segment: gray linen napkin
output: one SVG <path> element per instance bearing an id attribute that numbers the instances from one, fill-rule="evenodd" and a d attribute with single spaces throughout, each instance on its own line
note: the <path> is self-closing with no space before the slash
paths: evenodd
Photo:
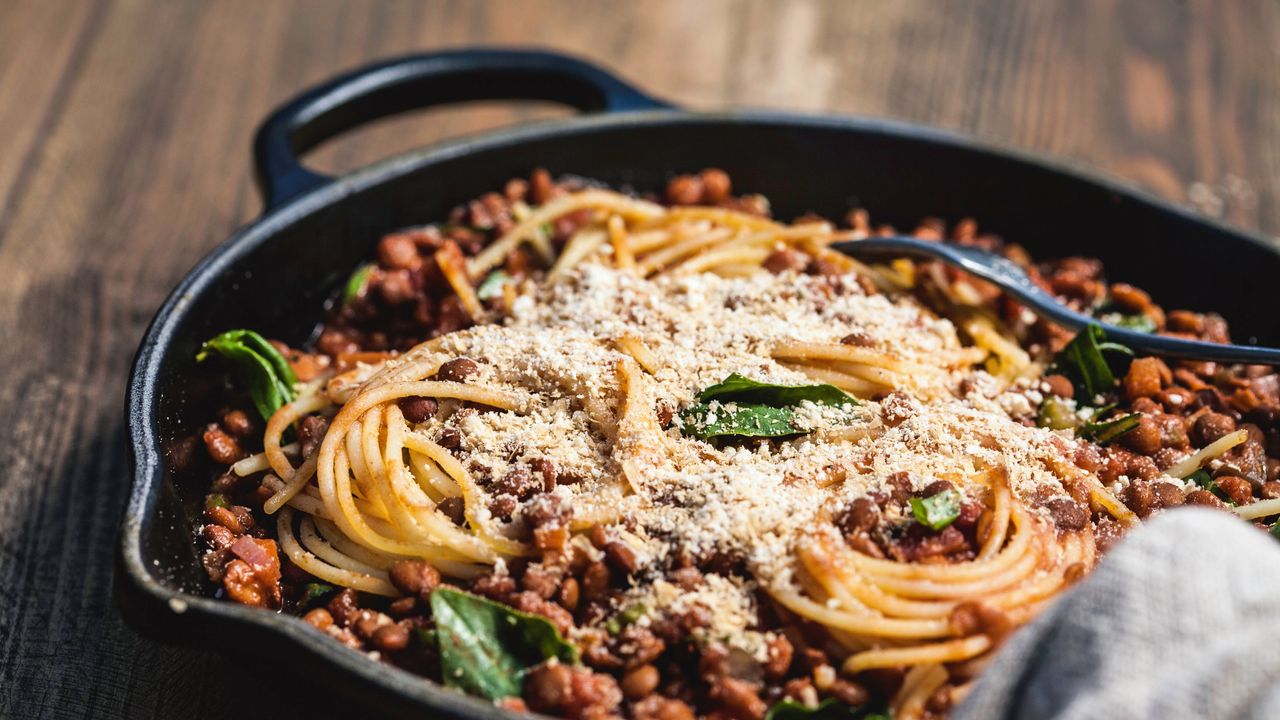
<path id="1" fill-rule="evenodd" d="M 953 714 L 953 720 L 1147 718 L 1164 720 L 1236 718 L 1280 719 L 1280 542 L 1222 512 L 1199 508 L 1182 508 L 1165 513 L 1133 532 L 1105 557 L 1093 574 L 1006 643 L 969 696 Z"/>

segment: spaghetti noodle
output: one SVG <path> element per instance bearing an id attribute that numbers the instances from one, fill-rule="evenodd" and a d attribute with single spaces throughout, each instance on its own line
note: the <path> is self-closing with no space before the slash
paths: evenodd
<path id="1" fill-rule="evenodd" d="M 1010 325 L 987 309 L 981 287 L 906 261 L 868 267 L 825 249 L 833 241 L 867 236 L 810 220 L 788 225 L 733 207 L 671 207 L 592 187 L 563 193 L 534 207 L 516 204 L 506 229 L 469 257 L 448 238 L 423 251 L 473 325 L 349 367 L 318 372 L 267 422 L 261 453 L 235 462 L 231 475 L 260 478 L 261 505 L 290 564 L 315 580 L 398 601 L 367 612 L 368 632 L 328 609 L 307 618 L 356 644 L 379 628 L 412 624 L 429 573 L 554 621 L 598 675 L 616 675 L 634 717 L 720 708 L 727 717 L 757 717 L 766 699 L 814 705 L 821 695 L 865 703 L 879 694 L 899 720 L 937 715 L 963 696 L 978 669 L 1006 635 L 1093 567 L 1099 552 L 1098 523 L 1128 526 L 1139 518 L 1086 458 L 1091 445 L 1064 433 L 1017 422 L 1018 406 L 1039 390 L 1045 360 L 1033 358 Z M 791 423 L 782 435 L 707 439 L 707 428 L 759 407 L 713 400 L 697 422 L 687 413 L 706 389 L 735 375 L 769 388 L 801 388 L 824 382 L 846 393 L 839 403 L 802 401 L 771 408 Z M 1245 442 L 1242 429 L 1175 460 L 1166 471 L 1171 481 L 1186 477 Z M 526 686 L 534 710 L 578 716 L 593 706 L 616 712 L 620 698 L 607 681 L 588 703 L 556 705 Z M 703 668 L 697 686 L 678 676 L 681 662 Z M 531 673 L 528 684 L 550 683 L 551 670 Z M 395 658 L 412 650 L 389 640 L 385 651 Z M 572 231 L 557 239 L 555 226 L 573 218 Z M 541 262 L 544 273 L 505 272 Z M 476 290 L 497 271 L 496 291 Z"/>

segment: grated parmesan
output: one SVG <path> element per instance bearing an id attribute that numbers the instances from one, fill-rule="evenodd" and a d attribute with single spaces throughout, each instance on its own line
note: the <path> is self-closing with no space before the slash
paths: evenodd
<path id="1" fill-rule="evenodd" d="M 764 651 L 763 635 L 755 631 L 754 593 L 761 586 L 788 580 L 795 540 L 852 499 L 877 488 L 893 473 L 907 472 L 917 489 L 940 477 L 969 489 L 986 467 L 1005 466 L 1014 495 L 1025 495 L 1045 484 L 1062 493 L 1061 483 L 1051 470 L 1067 440 L 1009 418 L 1031 412 L 1026 394 L 1003 393 L 992 376 L 947 362 L 963 348 L 955 327 L 909 296 L 865 295 L 851 278 L 842 283 L 793 273 L 729 278 L 706 274 L 648 280 L 597 264 L 584 264 L 545 286 L 527 285 L 503 324 L 479 326 L 443 337 L 435 350 L 442 360 L 463 355 L 479 362 L 479 382 L 529 395 L 526 412 L 472 412 L 443 421 L 433 418 L 415 429 L 430 434 L 443 422 L 457 423 L 463 439 L 462 458 L 483 489 L 513 468 L 544 458 L 574 482 L 556 488 L 580 515 L 607 511 L 622 516 L 649 579 L 631 590 L 627 602 L 643 601 L 653 612 L 700 603 L 716 618 L 708 632 L 756 655 Z M 595 408 L 615 409 L 621 392 L 616 368 L 628 356 L 614 344 L 619 337 L 636 338 L 659 362 L 644 378 L 650 402 L 674 410 L 688 406 L 702 389 L 736 372 L 763 382 L 809 384 L 809 377 L 774 360 L 769 349 L 781 342 L 834 343 L 854 332 L 893 357 L 937 372 L 913 374 L 909 415 L 890 427 L 881 419 L 880 404 L 870 400 L 838 409 L 805 403 L 796 409 L 797 422 L 813 433 L 789 439 L 719 446 L 681 435 L 678 421 L 664 430 L 661 461 L 646 466 L 637 493 L 612 492 L 622 471 L 615 455 L 626 442 Z M 708 576 L 703 586 L 689 592 L 658 578 L 656 571 L 676 553 L 730 552 L 745 558 L 751 578 Z M 957 397 L 962 379 L 970 388 L 964 398 Z"/>

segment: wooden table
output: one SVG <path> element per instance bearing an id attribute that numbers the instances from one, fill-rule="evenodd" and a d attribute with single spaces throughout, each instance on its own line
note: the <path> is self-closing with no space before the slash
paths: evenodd
<path id="1" fill-rule="evenodd" d="M 884 2 L 556 2 L 346 3 L 328 0 L 197 2 L 6 0 L 0 7 L 0 406 L 7 410 L 0 426 L 0 717 L 292 717 L 284 702 L 298 690 L 271 691 L 270 678 L 246 671 L 238 659 L 144 642 L 120 623 L 110 596 L 115 535 L 129 476 L 121 408 L 130 357 L 149 318 L 172 286 L 209 249 L 260 210 L 247 165 L 251 132 L 272 106 L 312 82 L 370 59 L 415 50 L 486 43 L 534 44 L 569 50 L 609 66 L 659 95 L 692 107 L 759 106 L 891 116 L 951 128 L 1098 168 L 1247 228 L 1275 234 L 1280 226 L 1280 7 L 1270 2 Z M 393 120 L 314 153 L 316 166 L 337 172 L 454 133 L 561 114 L 544 106 L 484 105 Z"/>

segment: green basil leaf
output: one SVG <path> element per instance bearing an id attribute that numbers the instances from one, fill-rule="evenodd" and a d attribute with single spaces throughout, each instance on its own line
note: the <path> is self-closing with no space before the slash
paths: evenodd
<path id="1" fill-rule="evenodd" d="M 1213 482 L 1210 474 L 1205 469 L 1199 469 L 1185 477 L 1186 481 L 1192 482 L 1202 488 L 1208 488 Z"/>
<path id="2" fill-rule="evenodd" d="M 718 403 L 700 403 L 689 407 L 679 413 L 682 423 L 681 431 L 685 436 L 706 439 L 735 436 L 740 437 L 772 438 L 801 434 L 806 432 L 796 424 L 794 412 L 791 408 L 732 403 L 727 405 Z"/>
<path id="3" fill-rule="evenodd" d="M 295 398 L 293 387 L 297 380 L 286 359 L 258 333 L 250 330 L 239 329 L 225 332 L 205 342 L 196 357 L 197 361 L 203 361 L 213 353 L 220 355 L 232 364 L 240 380 L 248 386 L 251 399 L 262 417 L 267 419 L 282 406 Z"/>
<path id="4" fill-rule="evenodd" d="M 883 709 L 868 705 L 852 706 L 835 698 L 828 698 L 816 707 L 811 708 L 791 700 L 784 700 L 771 707 L 765 715 L 765 720 L 888 720 L 889 716 Z"/>
<path id="5" fill-rule="evenodd" d="M 1280 541 L 1280 520 L 1279 520 L 1273 524 L 1269 531 L 1272 536 Z"/>
<path id="6" fill-rule="evenodd" d="M 1105 342 L 1105 333 L 1099 325 L 1090 325 L 1078 333 L 1055 359 L 1054 370 L 1071 378 L 1076 387 L 1076 396 L 1089 404 L 1095 396 L 1115 390 L 1117 378 L 1104 354 L 1110 352 L 1132 357 L 1133 353 L 1130 349 L 1120 344 Z"/>
<path id="7" fill-rule="evenodd" d="M 805 401 L 828 406 L 857 405 L 857 400 L 833 385 L 823 384 L 791 386 L 759 382 L 734 372 L 722 381 L 699 392 L 696 397 L 699 402 L 680 412 L 683 435 L 703 439 L 722 437 L 749 437 L 764 438 L 783 437 L 808 432 L 796 423 L 793 407 Z"/>
<path id="8" fill-rule="evenodd" d="M 567 663 L 578 663 L 577 649 L 564 640 L 554 626 L 545 618 L 520 612 L 509 607 L 469 593 L 441 586 L 432 592 L 430 599 L 439 645 L 443 684 L 481 697 L 496 699 L 521 695 L 524 677 L 531 668 L 548 659 L 555 658 Z"/>
<path id="9" fill-rule="evenodd" d="M 1140 423 L 1141 413 L 1132 413 L 1111 420 L 1099 422 L 1087 422 L 1077 430 L 1077 437 L 1091 440 L 1100 445 L 1105 445 L 1136 428 Z M 1103 414 L 1099 412 L 1094 416 Z"/>
<path id="10" fill-rule="evenodd" d="M 936 531 L 944 529 L 955 521 L 960 514 L 962 498 L 957 490 L 948 489 L 927 498 L 911 498 L 910 503 L 913 514 L 917 522 Z"/>
<path id="11" fill-rule="evenodd" d="M 297 606 L 299 613 L 304 612 L 310 609 L 325 599 L 336 591 L 335 587 L 325 583 L 311 582 L 305 584 L 302 589 L 302 593 L 297 602 Z"/>
<path id="12" fill-rule="evenodd" d="M 349 304 L 357 298 L 363 290 L 366 284 L 371 271 L 376 266 L 372 263 L 367 263 L 358 267 L 349 278 L 344 287 L 342 298 L 342 304 L 345 305 Z"/>
<path id="13" fill-rule="evenodd" d="M 721 382 L 708 387 L 697 394 L 696 399 L 703 404 L 716 399 L 723 403 L 755 404 L 776 407 L 792 406 L 807 400 L 821 405 L 838 406 L 847 404 L 856 405 L 857 401 L 846 392 L 830 384 L 822 384 L 791 386 L 759 382 L 734 373 Z"/>
<path id="14" fill-rule="evenodd" d="M 1213 479 L 1209 472 L 1203 469 L 1199 469 L 1186 477 L 1186 480 L 1194 483 L 1202 489 L 1207 490 L 1220 499 L 1232 506 L 1237 505 L 1221 489 Z"/>
<path id="15" fill-rule="evenodd" d="M 477 297 L 482 300 L 486 300 L 494 298 L 502 297 L 504 284 L 510 281 L 511 277 L 507 273 L 502 270 L 495 270 L 489 274 L 481 284 L 477 287 Z"/>

